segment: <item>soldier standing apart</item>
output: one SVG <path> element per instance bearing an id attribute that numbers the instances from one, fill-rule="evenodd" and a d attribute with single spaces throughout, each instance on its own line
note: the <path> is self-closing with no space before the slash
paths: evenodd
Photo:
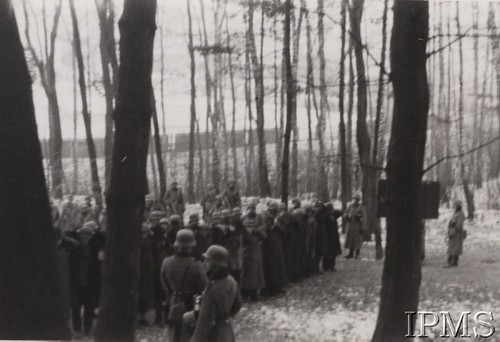
<path id="1" fill-rule="evenodd" d="M 183 315 L 188 311 L 193 310 L 194 306 L 193 297 L 201 294 L 208 281 L 205 271 L 200 263 L 194 259 L 193 250 L 196 244 L 195 238 L 193 232 L 188 229 L 182 229 L 177 232 L 176 239 L 174 245 L 176 251 L 174 255 L 164 260 L 161 269 L 161 281 L 166 295 L 168 306 L 168 315 L 167 320 L 169 341 L 179 341 L 183 340 L 182 321 Z"/>
<path id="2" fill-rule="evenodd" d="M 216 195 L 215 187 L 213 185 L 209 185 L 207 189 L 207 191 L 205 195 L 200 203 L 203 209 L 203 217 L 202 217 L 205 223 L 209 223 L 211 220 L 212 215 L 215 209 Z"/>
<path id="3" fill-rule="evenodd" d="M 229 274 L 228 267 L 228 252 L 224 247 L 216 245 L 212 245 L 204 255 L 205 259 L 205 266 L 209 280 L 209 283 L 203 292 L 199 314 L 193 313 L 197 318 L 194 333 L 191 342 L 230 342 L 235 341 L 234 332 L 231 323 L 231 318 L 237 314 L 240 310 L 242 305 L 242 301 L 236 280 Z M 185 318 L 193 315 L 187 314 Z"/>
<path id="4" fill-rule="evenodd" d="M 359 258 L 362 241 L 363 234 L 366 214 L 364 209 L 361 203 L 361 197 L 358 193 L 353 196 L 353 202 L 349 204 L 346 210 L 345 216 L 345 222 L 347 222 L 347 231 L 346 235 L 345 248 L 349 249 L 349 254 L 343 257 L 347 259 L 355 257 L 357 259 Z"/>
<path id="5" fill-rule="evenodd" d="M 462 203 L 459 201 L 455 201 L 455 211 L 450 220 L 448 226 L 447 234 L 448 246 L 448 259 L 447 263 L 444 268 L 454 267 L 458 266 L 459 257 L 462 253 L 464 236 L 465 236 L 463 227 L 465 220 L 465 216 L 462 210 Z"/>
<path id="6" fill-rule="evenodd" d="M 241 200 L 240 195 L 236 187 L 236 181 L 232 180 L 228 182 L 228 187 L 223 196 L 224 200 L 225 207 L 232 210 L 233 208 L 240 207 L 241 205 Z"/>
<path id="7" fill-rule="evenodd" d="M 175 215 L 179 215 L 182 220 L 185 209 L 185 205 L 182 192 L 180 188 L 178 188 L 178 184 L 175 180 L 171 185 L 170 189 L 166 193 L 164 197 L 164 202 L 168 216 Z"/>

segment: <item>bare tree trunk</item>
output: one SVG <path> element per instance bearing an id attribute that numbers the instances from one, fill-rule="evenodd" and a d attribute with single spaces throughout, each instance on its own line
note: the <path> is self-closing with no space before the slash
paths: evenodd
<path id="1" fill-rule="evenodd" d="M 139 273 L 139 257 L 141 228 L 144 210 L 144 200 L 146 184 L 146 168 L 151 115 L 151 94 L 152 90 L 151 79 L 155 28 L 156 0 L 125 0 L 123 14 L 119 22 L 120 32 L 120 73 L 115 114 L 115 134 L 111 180 L 107 196 L 107 233 L 103 281 L 98 320 L 94 335 L 98 341 L 111 340 L 133 341 L 135 336 L 135 327 L 137 311 L 137 288 Z"/>
<path id="2" fill-rule="evenodd" d="M 459 92 L 458 125 L 459 141 L 458 146 L 459 150 L 459 154 L 462 154 L 464 149 L 464 140 L 463 136 L 464 132 L 463 113 L 463 106 L 464 108 L 463 100 L 464 96 L 463 85 L 463 52 L 462 41 L 461 39 L 458 41 L 459 45 Z M 475 210 L 474 199 L 474 195 L 469 186 L 469 182 L 467 173 L 463 159 L 463 157 L 460 157 L 460 168 L 463 188 L 467 206 L 468 214 L 468 218 L 472 220 L 474 217 Z M 456 6 L 456 15 L 455 19 L 457 28 L 457 34 L 460 35 L 461 33 L 461 29 L 459 17 L 459 4 L 457 1 Z"/>
<path id="3" fill-rule="evenodd" d="M 339 130 L 339 140 L 341 167 L 341 193 L 342 211 L 346 210 L 349 199 L 348 195 L 347 154 L 346 128 L 345 121 L 344 96 L 345 92 L 345 70 L 346 48 L 346 9 L 348 4 L 348 0 L 342 0 L 341 7 L 341 54 L 339 76 L 339 113 L 340 117 Z"/>
<path id="4" fill-rule="evenodd" d="M 231 140 L 233 163 L 233 179 L 238 181 L 239 177 L 238 164 L 238 159 L 236 143 L 236 94 L 234 78 L 233 62 L 232 57 L 232 53 L 230 50 L 228 57 L 228 63 L 230 79 L 231 87 L 232 109 L 232 117 Z M 227 11 L 225 9 L 226 23 L 226 30 L 227 40 L 226 38 L 228 48 L 232 49 L 231 44 L 231 40 L 227 15 Z M 227 9 L 227 0 L 226 1 L 225 5 Z"/>
<path id="5" fill-rule="evenodd" d="M 150 160 L 150 165 L 152 174 L 153 186 L 154 198 L 157 200 L 162 198 L 159 194 L 158 183 L 158 179 L 156 167 L 154 159 L 155 152 L 154 139 L 152 135 L 151 135 L 149 144 L 149 148 L 148 153 Z M 149 194 L 149 191 L 145 191 L 148 192 Z"/>
<path id="6" fill-rule="evenodd" d="M 478 141 L 482 135 L 479 131 L 483 129 L 479 125 L 479 116 L 483 114 L 479 112 L 479 42 L 479 38 L 475 36 L 473 45 L 474 53 L 474 78 L 473 83 L 475 100 L 473 102 L 473 112 L 474 118 L 473 125 L 474 131 L 480 134 L 473 134 L 473 141 L 472 146 L 478 146 Z M 482 176 L 480 164 L 480 151 L 471 156 L 471 165 L 475 166 L 473 174 L 474 174 L 474 184 L 479 190 L 482 186 Z M 472 4 L 473 16 L 473 35 L 479 35 L 478 26 L 479 15 L 477 3 L 473 2 Z"/>
<path id="7" fill-rule="evenodd" d="M 77 16 L 74 4 L 74 0 L 69 0 L 70 6 L 73 29 L 73 41 L 78 65 L 79 75 L 79 83 L 81 96 L 83 121 L 85 125 L 86 137 L 90 166 L 92 185 L 92 190 L 96 203 L 97 214 L 98 212 L 99 214 L 103 207 L 102 191 L 98 173 L 96 152 L 91 127 L 91 120 L 87 101 L 86 86 L 83 57 Z"/>
<path id="8" fill-rule="evenodd" d="M 286 0 L 285 5 L 284 33 L 283 48 L 283 59 L 285 67 L 286 77 L 286 123 L 284 137 L 282 161 L 282 169 L 281 202 L 287 204 L 288 202 L 288 197 L 289 191 L 288 187 L 289 169 L 290 145 L 290 139 L 293 121 L 293 106 L 294 96 L 296 96 L 296 89 L 295 80 L 293 77 L 290 51 L 291 37 L 291 22 L 292 0 Z"/>
<path id="9" fill-rule="evenodd" d="M 386 48 L 387 24 L 388 4 L 388 0 L 384 0 L 384 8 L 382 20 L 382 43 L 379 73 L 376 111 L 374 137 L 374 144 L 372 152 L 372 164 L 375 166 L 379 166 L 379 140 L 384 138 L 380 136 L 380 127 L 382 119 L 382 112 L 384 92 L 384 76 L 385 70 Z M 375 258 L 378 260 L 383 258 L 383 252 L 381 234 L 380 220 L 377 219 L 374 232 L 375 234 L 376 250 L 376 254 Z M 380 171 L 377 170 L 374 181 L 380 177 Z"/>
<path id="10" fill-rule="evenodd" d="M 55 45 L 61 13 L 62 0 L 55 2 L 55 8 L 52 27 L 50 37 L 45 24 L 43 31 L 45 43 L 45 52 L 38 56 L 30 38 L 30 22 L 27 7 L 26 0 L 23 0 L 23 7 L 25 19 L 25 32 L 28 48 L 38 69 L 40 76 L 42 85 L 48 101 L 50 137 L 49 138 L 49 156 L 51 169 L 52 187 L 51 191 L 53 196 L 58 199 L 62 199 L 63 195 L 63 184 L 64 174 L 62 162 L 62 136 L 59 107 L 56 85 L 55 65 L 54 61 L 55 53 Z M 44 11 L 44 22 L 46 20 Z"/>
<path id="11" fill-rule="evenodd" d="M 200 132 L 199 123 L 198 118 L 196 121 L 196 130 L 198 146 L 199 163 L 198 180 L 197 185 L 197 189 L 196 193 L 198 198 L 202 198 L 204 191 L 205 187 L 204 180 L 204 170 L 203 151 Z"/>
<path id="12" fill-rule="evenodd" d="M 265 137 L 264 124 L 264 89 L 263 66 L 258 60 L 253 27 L 254 8 L 256 5 L 254 0 L 250 0 L 248 12 L 248 47 L 253 68 L 253 73 L 255 81 L 255 90 L 256 94 L 255 98 L 256 102 L 256 117 L 258 146 L 259 150 L 258 157 L 259 193 L 261 197 L 271 196 L 271 188 L 268 177 L 268 173 Z"/>
<path id="13" fill-rule="evenodd" d="M 114 49 L 114 19 L 111 15 L 110 5 L 111 5 L 109 0 L 95 0 L 99 20 L 100 30 L 100 48 L 103 77 L 103 84 L 105 96 L 106 109 L 105 120 L 104 157 L 105 161 L 105 188 L 108 188 L 111 166 L 113 139 L 113 117 L 112 119 L 114 98 L 116 93 L 112 75 L 113 69 L 111 58 L 111 49 Z"/>
<path id="14" fill-rule="evenodd" d="M 311 115 L 312 95 L 314 91 L 313 69 L 312 54 L 311 28 L 308 11 L 304 0 L 302 0 L 301 5 L 304 11 L 306 11 L 306 31 L 307 49 L 306 53 L 307 57 L 307 76 L 305 93 L 306 91 L 306 109 L 308 121 L 308 142 L 307 159 L 306 192 L 312 192 L 313 190 L 319 190 L 324 184 L 320 185 L 324 180 L 316 174 L 316 170 L 318 170 L 314 164 L 313 144 L 312 123 Z"/>
<path id="15" fill-rule="evenodd" d="M 298 149 L 299 131 L 297 123 L 297 104 L 296 95 L 292 97 L 293 127 L 293 133 L 291 162 L 290 179 L 290 190 L 293 195 L 297 196 L 299 192 L 298 189 Z M 299 55 L 301 29 L 301 25 L 304 12 L 301 7 L 299 14 L 298 22 L 295 28 L 293 19 L 292 23 L 293 27 L 293 40 L 292 63 L 292 70 L 293 84 L 295 87 L 295 95 L 298 91 L 297 79 L 298 75 Z M 291 19 L 295 18 L 295 11 L 293 7 L 293 0 L 292 0 Z"/>
<path id="16" fill-rule="evenodd" d="M 367 100 L 365 70 L 363 56 L 363 49 L 361 37 L 361 22 L 364 0 L 354 0 L 351 9 L 351 29 L 354 42 L 354 50 L 356 59 L 357 77 L 357 121 L 356 134 L 361 170 L 362 180 L 362 184 L 361 188 L 363 197 L 363 203 L 366 213 L 366 221 L 364 224 L 367 231 L 367 237 L 375 231 L 376 223 L 376 194 L 375 173 L 372 165 L 370 153 L 371 149 L 371 144 L 367 126 Z"/>
<path id="17" fill-rule="evenodd" d="M 77 146 L 78 129 L 77 131 L 78 123 L 78 116 L 77 101 L 78 97 L 77 90 L 77 77 L 76 54 L 73 47 L 72 65 L 73 73 L 73 131 L 72 152 L 73 166 L 72 193 L 77 195 L 78 191 L 78 154 Z"/>
<path id="18" fill-rule="evenodd" d="M 159 125 L 158 117 L 156 107 L 156 99 L 153 90 L 151 93 L 151 98 L 152 118 L 154 130 L 153 133 L 154 142 L 155 146 L 154 151 L 156 155 L 158 171 L 159 179 L 159 199 L 162 200 L 166 192 L 166 177 L 165 168 L 163 160 L 162 150 L 161 135 Z"/>
<path id="19" fill-rule="evenodd" d="M 274 43 L 273 60 L 273 67 L 274 75 L 273 73 L 274 85 L 273 93 L 274 97 L 274 108 L 275 130 L 275 148 L 276 160 L 275 164 L 276 166 L 275 189 L 275 194 L 280 194 L 280 171 L 281 149 L 281 127 L 279 124 L 280 120 L 278 117 L 278 88 L 279 90 L 278 81 L 278 68 L 277 61 L 278 51 L 278 47 L 277 40 L 278 42 L 277 29 L 277 15 L 273 15 L 273 38 Z M 274 0 L 274 6 L 277 6 L 279 4 Z M 281 98 L 281 91 L 280 96 Z"/>
<path id="20" fill-rule="evenodd" d="M 0 156 L 2 163 L 0 178 L 0 215 L 3 219 L 0 231 L 0 271 L 2 275 L 0 282 L 0 340 L 48 340 L 55 339 L 68 340 L 72 337 L 68 324 L 69 300 L 68 289 L 60 273 L 66 265 L 59 261 L 56 252 L 50 205 L 45 184 L 41 147 L 38 135 L 31 87 L 32 83 L 26 62 L 12 3 L 8 1 L 0 1 L 0 21 L 2 25 L 0 32 L 0 93 Z"/>
<path id="21" fill-rule="evenodd" d="M 352 139 L 352 130 L 353 120 L 352 120 L 354 104 L 354 99 L 355 77 L 353 65 L 352 48 L 352 37 L 350 40 L 348 52 L 349 58 L 349 81 L 348 98 L 347 121 L 346 143 L 347 145 L 347 189 L 346 198 L 351 199 L 352 197 L 353 181 L 356 182 L 353 184 L 357 186 L 357 174 L 355 174 L 353 179 L 353 168 L 352 166 L 354 158 L 354 155 Z"/>
<path id="22" fill-rule="evenodd" d="M 411 311 L 418 311 L 419 293 L 421 278 L 421 260 L 422 172 L 425 150 L 429 96 L 426 69 L 426 48 L 429 26 L 428 2 L 420 1 L 397 1 L 394 5 L 394 22 L 391 41 L 391 67 L 395 101 L 392 124 L 391 140 L 389 144 L 387 171 L 387 242 L 382 281 L 381 298 L 377 323 L 372 341 L 402 341 L 408 333 L 408 317 L 404 312 Z M 413 328 L 417 317 L 413 314 L 411 321 Z"/>
<path id="23" fill-rule="evenodd" d="M 194 183 L 194 170 L 195 138 L 195 123 L 197 119 L 196 114 L 196 85 L 195 81 L 196 65 L 193 42 L 192 22 L 191 7 L 191 0 L 187 0 L 188 27 L 188 48 L 190 59 L 190 75 L 191 95 L 190 114 L 191 112 L 190 123 L 189 148 L 188 165 L 188 177 L 187 198 L 188 202 L 194 202 L 195 198 Z"/>
<path id="24" fill-rule="evenodd" d="M 318 0 L 318 30 L 319 42 L 318 51 L 320 74 L 320 114 L 318 118 L 317 130 L 319 143 L 318 184 L 318 195 L 320 200 L 324 202 L 328 202 L 328 179 L 326 169 L 326 162 L 324 137 L 326 129 L 325 118 L 327 113 L 328 103 L 326 83 L 325 61 L 324 44 L 324 25 L 323 21 L 324 13 L 324 0 Z"/>

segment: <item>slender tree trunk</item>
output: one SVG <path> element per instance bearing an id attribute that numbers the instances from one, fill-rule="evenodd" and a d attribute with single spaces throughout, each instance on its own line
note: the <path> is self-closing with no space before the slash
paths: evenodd
<path id="1" fill-rule="evenodd" d="M 156 155 L 158 171 L 159 181 L 159 199 L 162 200 L 166 192 L 166 177 L 165 168 L 163 160 L 161 137 L 157 111 L 156 108 L 156 99 L 153 90 L 151 93 L 151 98 L 152 118 L 154 130 L 153 133 L 154 142 L 155 146 L 154 151 Z"/>
<path id="2" fill-rule="evenodd" d="M 313 145 L 312 121 L 311 116 L 312 94 L 314 91 L 313 70 L 312 53 L 311 28 L 309 14 L 307 11 L 305 1 L 301 0 L 301 7 L 306 11 L 306 31 L 307 49 L 306 53 L 307 57 L 307 67 L 306 89 L 305 88 L 306 95 L 306 108 L 308 123 L 308 140 L 307 161 L 306 190 L 308 193 L 314 190 L 319 190 L 320 184 L 326 180 L 321 178 L 316 172 L 317 168 L 314 164 Z M 322 162 L 319 160 L 318 165 Z M 322 184 L 323 187 L 326 184 Z"/>
<path id="3" fill-rule="evenodd" d="M 91 119 L 87 101 L 86 86 L 83 57 L 77 16 L 74 4 L 74 0 L 69 0 L 70 6 L 73 29 L 73 44 L 74 42 L 79 74 L 79 82 L 82 105 L 82 114 L 85 127 L 87 144 L 90 166 L 92 185 L 92 191 L 96 202 L 97 214 L 103 209 L 102 191 L 98 173 L 96 152 L 91 127 Z"/>
<path id="4" fill-rule="evenodd" d="M 196 130 L 198 146 L 199 164 L 198 178 L 197 189 L 196 193 L 198 198 L 202 198 L 204 191 L 205 187 L 204 180 L 204 168 L 203 153 L 203 149 L 201 139 L 201 135 L 200 133 L 199 122 L 197 118 L 196 123 Z"/>
<path id="5" fill-rule="evenodd" d="M 162 198 L 159 194 L 158 183 L 158 179 L 156 167 L 154 159 L 154 156 L 156 152 L 155 150 L 154 139 L 153 135 L 151 135 L 150 138 L 148 155 L 149 155 L 153 184 L 153 188 L 154 198 L 157 200 Z M 145 191 L 148 192 L 149 194 L 149 191 Z"/>
<path id="6" fill-rule="evenodd" d="M 384 93 L 384 74 L 385 70 L 386 48 L 387 24 L 388 4 L 388 0 L 384 0 L 384 8 L 382 20 L 382 44 L 380 62 L 378 85 L 376 111 L 374 137 L 374 144 L 372 152 L 372 164 L 375 166 L 379 166 L 379 158 L 380 154 L 379 147 L 379 140 L 383 139 L 380 135 L 380 127 L 382 119 L 382 113 Z M 375 234 L 376 250 L 376 254 L 375 258 L 378 260 L 383 258 L 383 252 L 381 234 L 380 220 L 377 219 L 374 232 Z M 380 171 L 377 170 L 374 181 L 380 178 Z"/>
<path id="7" fill-rule="evenodd" d="M 255 90 L 256 94 L 255 98 L 256 104 L 256 125 L 258 144 L 258 163 L 259 193 L 261 197 L 271 196 L 271 188 L 268 177 L 267 156 L 266 149 L 264 125 L 264 89 L 263 66 L 258 60 L 253 26 L 254 8 L 256 5 L 254 0 L 250 0 L 248 12 L 248 47 L 253 69 L 253 74 L 255 81 Z"/>
<path id="8" fill-rule="evenodd" d="M 60 274 L 64 265 L 58 262 L 56 251 L 49 200 L 45 183 L 41 148 L 36 125 L 32 91 L 32 83 L 21 42 L 13 5 L 10 1 L 0 1 L 0 21 L 2 25 L 0 32 L 0 93 L 0 156 L 2 163 L 0 174 L 0 215 L 3 220 L 0 230 L 0 304 L 0 340 L 50 340 L 55 339 L 68 340 L 72 337 L 68 325 L 69 299 L 68 291 Z"/>
<path id="9" fill-rule="evenodd" d="M 354 50 L 356 59 L 357 79 L 357 121 L 356 134 L 360 164 L 361 168 L 362 184 L 361 188 L 363 197 L 363 205 L 366 211 L 366 222 L 364 223 L 368 236 L 375 231 L 376 223 L 376 195 L 375 172 L 372 165 L 370 153 L 371 149 L 371 144 L 367 124 L 367 93 L 364 62 L 363 57 L 363 49 L 361 37 L 361 21 L 364 3 L 364 0 L 354 0 L 351 10 L 351 29 L 354 42 Z"/>
<path id="10" fill-rule="evenodd" d="M 318 184 L 318 195 L 320 200 L 324 202 L 328 202 L 328 180 L 326 168 L 325 144 L 324 139 L 326 128 L 326 112 L 328 107 L 328 103 L 326 83 L 325 58 L 324 47 L 324 25 L 323 21 L 324 13 L 324 0 L 318 0 L 318 32 L 319 42 L 318 51 L 320 74 L 319 73 L 320 89 L 320 114 L 318 118 L 317 130 L 319 143 Z"/>
<path id="11" fill-rule="evenodd" d="M 105 0 L 95 0 L 99 20 L 100 32 L 100 50 L 103 78 L 103 82 L 105 101 L 106 105 L 105 122 L 104 153 L 105 165 L 105 188 L 108 188 L 111 166 L 113 139 L 113 108 L 115 93 L 115 87 L 113 83 L 110 50 L 109 46 L 114 43 L 114 33 L 112 38 L 110 30 L 114 30 L 112 21 L 110 24 L 109 11 L 109 1 Z"/>
<path id="12" fill-rule="evenodd" d="M 78 135 L 78 114 L 77 103 L 78 99 L 77 88 L 77 73 L 76 58 L 76 54 L 73 47 L 72 65 L 73 71 L 73 131 L 72 152 L 73 166 L 72 193 L 77 195 L 78 191 L 78 151 L 77 147 L 78 141 L 77 139 Z"/>
<path id="13" fill-rule="evenodd" d="M 190 202 L 194 202 L 195 198 L 194 183 L 194 165 L 195 143 L 195 123 L 197 119 L 196 114 L 196 85 L 195 81 L 196 65 L 193 42 L 192 22 L 191 7 L 191 0 L 187 0 L 188 27 L 188 48 L 190 59 L 190 74 L 191 94 L 190 115 L 191 113 L 190 122 L 189 147 L 188 166 L 188 176 L 187 199 Z"/>
<path id="14" fill-rule="evenodd" d="M 292 70 L 290 49 L 291 39 L 291 22 L 292 0 L 286 0 L 285 5 L 284 33 L 283 48 L 283 59 L 285 67 L 286 79 L 286 123 L 284 135 L 282 162 L 282 169 L 281 202 L 287 204 L 288 202 L 288 197 L 289 191 L 288 187 L 289 171 L 290 143 L 290 139 L 293 122 L 293 103 L 296 89 L 295 80 L 293 77 Z"/>
<path id="15" fill-rule="evenodd" d="M 98 341 L 111 340 L 133 341 L 135 336 L 135 326 L 137 314 L 137 296 L 139 272 L 139 257 L 141 228 L 144 210 L 144 200 L 146 184 L 146 168 L 151 115 L 151 94 L 152 90 L 151 79 L 155 28 L 156 0 L 125 0 L 123 14 L 119 22 L 120 32 L 120 73 L 115 114 L 115 131 L 111 180 L 107 196 L 107 233 L 103 281 L 98 320 L 94 335 Z"/>
<path id="16" fill-rule="evenodd" d="M 479 127 L 479 117 L 482 115 L 479 111 L 479 38 L 475 36 L 473 45 L 474 53 L 474 78 L 473 83 L 475 100 L 473 102 L 473 110 L 474 120 L 473 126 L 474 130 L 472 146 L 478 146 L 478 142 L 481 136 L 480 131 L 483 127 Z M 481 164 L 479 157 L 480 153 L 479 151 L 471 156 L 471 161 L 470 165 L 475 169 L 470 173 L 474 175 L 474 184 L 479 190 L 482 186 L 482 176 L 480 164 Z M 473 16 L 473 35 L 479 35 L 478 26 L 479 15 L 477 3 L 473 2 L 472 4 Z"/>
<path id="17" fill-rule="evenodd" d="M 291 154 L 290 186 L 290 191 L 296 197 L 299 193 L 298 184 L 299 178 L 298 171 L 299 173 L 298 158 L 299 160 L 298 152 L 299 130 L 297 123 L 297 96 L 295 95 L 292 99 L 293 125 L 292 156 Z M 298 85 L 297 80 L 298 74 L 300 41 L 302 20 L 304 12 L 301 7 L 299 14 L 298 22 L 295 28 L 294 19 L 292 23 L 293 27 L 293 39 L 292 62 L 292 70 L 293 84 L 295 87 L 294 91 L 297 95 L 298 89 Z M 295 18 L 295 11 L 293 7 L 293 0 L 292 0 L 291 19 Z"/>
<path id="18" fill-rule="evenodd" d="M 392 124 L 391 140 L 389 146 L 387 170 L 387 235 L 386 254 L 382 279 L 381 298 L 376 328 L 373 337 L 373 341 L 402 341 L 408 332 L 408 317 L 404 312 L 411 311 L 418 311 L 419 293 L 421 278 L 421 260 L 422 172 L 425 150 L 429 96 L 426 69 L 426 48 L 429 26 L 428 3 L 423 1 L 397 1 L 394 5 L 394 22 L 391 41 L 391 67 L 395 101 Z M 417 316 L 412 315 L 411 322 L 413 327 Z"/>
<path id="19" fill-rule="evenodd" d="M 258 158 L 259 192 L 260 196 L 266 197 L 271 195 L 271 185 L 269 182 L 267 164 L 267 158 L 264 125 L 264 74 L 263 76 L 264 68 L 259 61 L 257 57 L 257 50 L 255 44 L 255 37 L 253 29 L 253 22 L 254 8 L 256 5 L 254 0 L 250 0 L 248 11 L 248 46 L 253 69 L 253 74 L 255 81 L 255 99 L 257 120 L 257 137 L 259 149 Z"/>
<path id="20" fill-rule="evenodd" d="M 352 197 L 353 181 L 356 188 L 358 183 L 357 178 L 358 178 L 357 174 L 358 173 L 354 174 L 352 165 L 354 158 L 352 138 L 352 130 L 353 120 L 352 120 L 354 104 L 354 99 L 355 77 L 353 65 L 352 50 L 352 37 L 350 40 L 348 52 L 349 58 L 349 81 L 348 98 L 347 121 L 346 143 L 347 143 L 347 189 L 346 198 L 351 199 Z"/>
<path id="21" fill-rule="evenodd" d="M 44 25 L 45 51 L 39 57 L 31 42 L 30 35 L 30 22 L 27 7 L 26 0 L 23 0 L 23 8 L 25 19 L 25 32 L 28 48 L 38 69 L 40 75 L 42 86 L 48 101 L 49 123 L 50 132 L 49 143 L 49 155 L 52 183 L 51 195 L 58 199 L 62 199 L 63 195 L 63 183 L 64 175 L 62 161 L 62 147 L 63 143 L 58 99 L 56 87 L 56 79 L 54 57 L 55 59 L 55 45 L 61 13 L 62 4 L 62 0 L 56 1 L 55 6 L 52 28 L 49 36 L 46 25 Z M 44 10 L 44 23 L 46 19 Z"/>
<path id="22" fill-rule="evenodd" d="M 462 40 L 458 40 L 459 46 L 459 81 L 458 126 L 459 141 L 458 146 L 459 150 L 459 154 L 462 154 L 464 150 L 464 133 L 463 112 L 464 106 L 463 101 L 464 97 L 463 84 L 463 53 Z M 469 182 L 467 172 L 463 158 L 464 157 L 460 157 L 460 169 L 462 181 L 462 184 L 466 201 L 468 213 L 468 218 L 472 220 L 474 217 L 475 210 L 474 199 L 474 195 L 469 186 Z M 456 6 L 456 17 L 455 17 L 457 29 L 457 34 L 461 36 L 461 29 L 459 15 L 459 4 L 457 1 Z"/>
<path id="23" fill-rule="evenodd" d="M 275 130 L 275 148 L 276 160 L 275 164 L 276 166 L 275 189 L 275 194 L 280 194 L 280 171 L 281 149 L 281 127 L 279 124 L 280 120 L 278 117 L 278 93 L 279 89 L 278 80 L 278 66 L 277 62 L 278 52 L 278 47 L 277 40 L 278 42 L 277 29 L 277 15 L 273 15 L 273 34 L 274 40 L 273 63 L 273 71 L 274 87 L 273 91 L 274 99 L 274 108 Z M 273 5 L 278 7 L 278 3 L 275 0 Z M 281 91 L 280 96 L 281 98 Z"/>
<path id="24" fill-rule="evenodd" d="M 232 53 L 230 50 L 228 57 L 228 63 L 230 79 L 231 87 L 232 109 L 232 115 L 231 142 L 233 162 L 233 179 L 237 181 L 239 178 L 238 163 L 238 159 L 236 141 L 236 92 L 234 78 L 233 61 L 232 57 Z M 230 34 L 229 27 L 227 16 L 227 12 L 225 9 L 226 22 L 226 30 L 227 40 L 226 38 L 228 48 L 232 49 L 231 44 L 231 38 Z M 227 0 L 226 0 L 225 7 L 227 7 Z"/>
<path id="25" fill-rule="evenodd" d="M 342 0 L 341 7 L 341 54 L 339 76 L 339 113 L 340 117 L 339 130 L 339 142 L 341 166 L 341 193 L 342 211 L 346 210 L 349 199 L 348 195 L 349 193 L 348 189 L 347 160 L 347 145 L 346 136 L 345 113 L 344 105 L 345 83 L 345 70 L 346 48 L 346 9 L 348 4 L 348 0 Z"/>

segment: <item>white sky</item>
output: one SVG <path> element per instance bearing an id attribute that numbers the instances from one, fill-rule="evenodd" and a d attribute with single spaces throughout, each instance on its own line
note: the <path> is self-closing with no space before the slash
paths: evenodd
<path id="1" fill-rule="evenodd" d="M 161 116 L 160 87 L 160 30 L 163 31 L 165 50 L 165 88 L 164 99 L 168 134 L 174 134 L 189 131 L 190 84 L 189 79 L 189 57 L 187 47 L 187 27 L 186 0 L 159 0 L 153 81 L 157 100 L 158 111 Z M 72 32 L 68 1 L 64 1 L 56 48 L 56 62 L 57 82 L 63 137 L 73 138 L 73 85 L 71 40 Z M 327 18 L 325 16 L 327 73 L 329 100 L 333 125 L 337 125 L 337 104 L 338 63 L 340 56 L 340 29 L 329 18 L 340 21 L 339 1 L 325 0 Z M 76 0 L 84 57 L 90 53 L 91 82 L 99 83 L 101 72 L 99 45 L 99 29 L 94 0 Z M 372 54 L 380 59 L 382 0 L 366 0 L 366 7 L 363 20 L 362 33 Z M 47 102 L 36 71 L 34 71 L 34 98 L 40 138 L 48 137 Z M 98 83 L 91 93 L 92 130 L 95 137 L 102 137 L 104 133 L 104 102 L 101 87 Z M 230 31 L 241 38 L 233 37 L 232 42 L 241 53 L 244 47 L 242 38 L 244 33 L 243 15 L 245 11 L 236 0 L 229 0 L 230 4 L 228 8 Z M 200 118 L 200 129 L 205 130 L 205 99 L 204 64 L 201 56 L 197 54 L 197 111 Z M 31 22 L 31 39 L 37 47 L 36 24 L 41 35 L 42 15 L 42 0 L 26 0 L 32 5 Z M 243 79 L 239 73 L 236 80 L 237 111 L 236 120 L 237 129 L 243 129 L 245 111 Z M 268 19 L 266 23 L 265 62 L 267 66 L 272 67 L 274 45 L 271 34 L 272 20 Z M 472 26 L 472 1 L 460 1 L 462 32 Z M 303 94 L 298 97 L 298 123 L 301 130 L 301 139 L 307 136 L 307 118 L 305 110 L 305 98 Z M 302 28 L 299 80 L 304 80 L 306 59 L 305 53 L 306 35 L 304 22 Z M 274 127 L 274 98 L 272 93 L 266 97 L 266 127 Z M 317 37 L 316 32 L 317 18 L 313 13 L 310 18 L 313 29 L 312 37 L 313 41 L 315 70 L 315 81 L 318 82 Z M 372 106 L 375 107 L 377 68 L 372 60 L 368 60 L 369 77 L 372 82 L 371 93 Z M 465 71 L 472 71 L 472 41 L 464 39 Z M 479 0 L 480 19 L 479 28 L 486 28 L 488 2 Z M 228 124 L 231 121 L 231 100 L 228 75 L 226 82 L 225 106 Z M 208 34 L 213 35 L 212 1 L 204 0 L 206 4 Z M 15 0 L 18 22 L 22 38 L 24 41 L 24 20 L 20 0 Z M 192 0 L 195 11 L 194 28 L 196 45 L 198 41 L 199 0 Z M 455 4 L 449 6 L 449 2 L 443 2 L 443 20 L 455 16 Z M 258 46 L 259 42 L 260 13 L 256 11 L 254 27 Z M 465 74 L 466 94 L 472 90 L 472 72 Z M 273 85 L 273 75 L 271 67 L 266 73 L 266 85 L 270 90 Z M 54 0 L 46 0 L 49 30 Z M 433 15 L 438 6 L 431 3 L 431 36 L 437 33 L 432 28 L 436 19 Z M 83 122 L 79 114 L 77 133 L 78 137 L 84 138 Z M 122 0 L 115 0 L 117 21 L 121 14 Z M 313 11 L 316 7 L 316 0 L 307 0 L 308 7 Z M 281 42 L 277 44 L 278 56 L 278 69 L 281 58 Z M 484 61 L 485 47 L 480 51 L 480 59 Z M 434 42 L 429 42 L 429 51 L 437 47 Z M 453 19 L 451 23 L 452 33 L 457 29 Z M 391 12 L 388 27 L 389 34 L 392 27 Z M 244 61 L 244 54 L 239 57 L 240 66 Z M 118 27 L 114 34 L 119 39 Z M 485 39 L 480 46 L 486 47 Z M 278 33 L 282 24 L 278 22 Z M 454 44 L 455 51 L 459 45 Z"/>

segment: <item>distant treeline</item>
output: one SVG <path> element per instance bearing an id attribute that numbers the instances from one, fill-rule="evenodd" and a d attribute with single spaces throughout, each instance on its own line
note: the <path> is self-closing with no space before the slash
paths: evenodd
<path id="1" fill-rule="evenodd" d="M 167 136 L 167 138 L 162 141 L 162 151 L 172 151 L 180 153 L 186 152 L 187 154 L 189 147 L 189 133 L 181 133 L 174 136 L 174 141 L 172 142 L 172 136 Z M 88 158 L 88 151 L 87 144 L 85 139 L 78 139 L 76 142 L 76 148 L 77 158 Z M 71 158 L 73 142 L 72 140 L 63 140 L 62 158 Z M 104 138 L 94 138 L 94 141 L 96 149 L 97 158 L 102 158 L 104 155 Z M 242 129 L 235 132 L 236 148 L 242 148 L 245 144 L 245 133 Z M 266 144 L 275 144 L 276 142 L 275 129 L 266 129 L 265 132 Z M 48 154 L 49 141 L 45 139 L 40 141 L 42 145 L 42 150 L 44 158 L 46 158 Z M 200 133 L 201 147 L 204 151 L 207 147 L 206 142 L 206 132 Z M 232 136 L 231 132 L 228 132 L 228 147 L 231 146 L 232 140 Z M 253 143 L 256 147 L 258 142 L 256 137 L 256 133 L 254 132 Z M 195 134 L 195 142 L 196 150 L 198 150 L 198 138 Z M 210 144 L 207 146 L 211 147 L 211 138 L 209 132 L 209 138 Z M 248 130 L 247 133 L 247 143 L 248 141 Z"/>

